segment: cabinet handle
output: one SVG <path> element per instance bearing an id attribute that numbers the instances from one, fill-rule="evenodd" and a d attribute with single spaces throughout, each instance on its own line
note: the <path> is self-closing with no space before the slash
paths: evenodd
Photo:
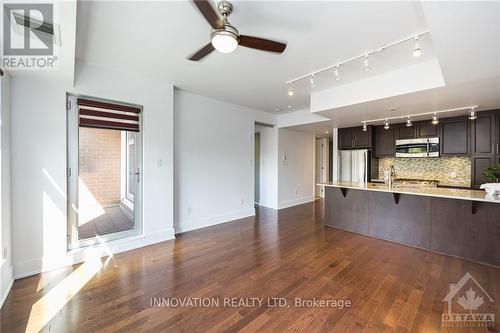
<path id="1" fill-rule="evenodd" d="M 500 149 L 499 148 L 500 144 L 497 143 L 496 146 L 496 154 L 499 155 L 500 153 Z"/>

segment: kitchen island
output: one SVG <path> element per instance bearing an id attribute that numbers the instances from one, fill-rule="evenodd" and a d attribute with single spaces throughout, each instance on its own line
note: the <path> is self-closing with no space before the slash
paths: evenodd
<path id="1" fill-rule="evenodd" d="M 383 239 L 397 242 L 500 267 L 500 198 L 491 197 L 483 191 L 475 190 L 442 188 L 404 184 L 391 186 L 385 184 L 375 183 L 332 182 L 318 185 L 325 186 L 325 225 Z"/>

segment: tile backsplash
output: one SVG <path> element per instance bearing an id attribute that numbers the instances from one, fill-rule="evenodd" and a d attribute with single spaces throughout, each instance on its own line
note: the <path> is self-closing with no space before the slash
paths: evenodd
<path id="1" fill-rule="evenodd" d="M 395 166 L 396 178 L 420 179 L 433 180 L 439 180 L 440 184 L 446 185 L 467 186 L 471 186 L 471 160 L 467 157 L 450 157 L 428 158 L 399 158 L 387 157 L 378 159 L 378 179 L 384 179 L 384 170 L 389 169 L 391 165 Z"/>

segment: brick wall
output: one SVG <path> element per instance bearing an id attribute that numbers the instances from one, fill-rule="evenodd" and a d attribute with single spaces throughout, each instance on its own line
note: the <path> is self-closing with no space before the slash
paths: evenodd
<path id="1" fill-rule="evenodd" d="M 79 176 L 92 194 L 101 205 L 106 205 L 119 203 L 120 199 L 121 159 L 121 132 L 116 130 L 110 130 L 86 128 L 81 127 L 79 130 Z"/>

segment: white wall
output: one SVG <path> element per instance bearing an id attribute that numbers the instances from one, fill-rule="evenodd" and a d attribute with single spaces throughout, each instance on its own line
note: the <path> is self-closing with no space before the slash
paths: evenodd
<path id="1" fill-rule="evenodd" d="M 187 231 L 254 215 L 254 134 L 255 122 L 273 123 L 276 119 L 274 115 L 208 98 L 176 89 L 174 94 L 175 146 L 174 164 L 175 194 L 175 233 Z"/>
<path id="2" fill-rule="evenodd" d="M 0 112 L 0 138 L 1 142 L 0 181 L 0 186 L 1 190 L 0 195 L 0 246 L 0 308 L 7 296 L 13 281 L 13 272 L 11 258 L 11 171 L 11 123 L 10 100 L 10 79 L 8 75 L 4 75 L 1 79 Z"/>
<path id="3" fill-rule="evenodd" d="M 261 154 L 260 159 L 260 205 L 269 208 L 278 209 L 278 128 L 262 127 L 260 129 Z"/>
<path id="4" fill-rule="evenodd" d="M 14 275 L 19 277 L 82 261 L 90 248 L 67 252 L 66 247 L 66 127 L 65 104 L 67 92 L 139 104 L 144 106 L 143 125 L 143 235 L 107 243 L 108 250 L 118 252 L 173 238 L 173 85 L 166 80 L 158 81 L 142 77 L 135 77 L 85 65 L 79 63 L 75 87 L 50 82 L 16 78 L 12 79 L 12 235 Z M 106 254 L 103 248 L 101 254 Z"/>
<path id="5" fill-rule="evenodd" d="M 314 172 L 315 156 L 315 140 L 314 135 L 307 133 L 283 129 L 278 129 L 278 195 L 279 201 L 278 205 L 280 209 L 303 203 L 309 202 L 314 200 L 314 182 L 315 176 Z"/>

